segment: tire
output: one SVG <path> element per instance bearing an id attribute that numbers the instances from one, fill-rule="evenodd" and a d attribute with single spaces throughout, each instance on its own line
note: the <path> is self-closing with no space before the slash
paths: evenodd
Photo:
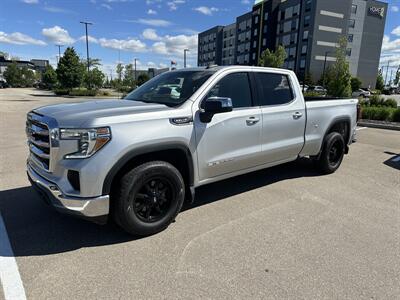
<path id="1" fill-rule="evenodd" d="M 316 160 L 316 164 L 318 169 L 324 174 L 330 174 L 335 172 L 340 166 L 344 156 L 345 150 L 345 143 L 342 135 L 336 132 L 332 132 L 327 135 L 324 140 L 323 148 L 318 160 Z"/>
<path id="2" fill-rule="evenodd" d="M 167 228 L 180 211 L 184 201 L 185 195 L 185 188 L 184 181 L 179 171 L 172 165 L 163 161 L 153 161 L 137 166 L 123 176 L 120 181 L 120 185 L 119 189 L 116 193 L 115 203 L 112 211 L 114 219 L 119 226 L 127 232 L 133 235 L 144 236 L 155 234 Z"/>

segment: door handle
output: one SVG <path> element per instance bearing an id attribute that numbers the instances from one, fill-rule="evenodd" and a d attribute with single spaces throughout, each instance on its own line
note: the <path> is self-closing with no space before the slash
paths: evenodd
<path id="1" fill-rule="evenodd" d="M 250 126 L 255 124 L 259 122 L 260 119 L 255 117 L 250 117 L 246 120 L 246 124 Z"/>
<path id="2" fill-rule="evenodd" d="M 302 117 L 303 114 L 300 112 L 296 112 L 293 114 L 293 118 L 296 119 L 298 119 Z"/>

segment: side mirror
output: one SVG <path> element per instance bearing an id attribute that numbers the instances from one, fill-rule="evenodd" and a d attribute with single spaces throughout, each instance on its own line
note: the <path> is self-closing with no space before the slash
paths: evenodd
<path id="1" fill-rule="evenodd" d="M 213 115 L 219 113 L 223 113 L 232 111 L 233 107 L 231 98 L 223 97 L 208 97 L 202 104 L 202 110 L 200 113 L 200 119 L 203 123 L 207 123 L 211 122 Z"/>

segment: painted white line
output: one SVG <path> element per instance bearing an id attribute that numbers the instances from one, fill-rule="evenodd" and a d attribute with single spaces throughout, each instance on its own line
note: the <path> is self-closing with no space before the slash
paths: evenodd
<path id="1" fill-rule="evenodd" d="M 26 300 L 25 292 L 13 251 L 9 241 L 8 234 L 2 217 L 0 213 L 0 279 L 3 289 L 5 300 Z"/>
<path id="2" fill-rule="evenodd" d="M 357 127 L 356 129 L 357 131 L 365 129 L 367 129 L 367 127 Z"/>
<path id="3" fill-rule="evenodd" d="M 391 161 L 396 162 L 400 161 L 400 156 L 398 156 L 396 157 L 392 159 L 391 160 Z"/>

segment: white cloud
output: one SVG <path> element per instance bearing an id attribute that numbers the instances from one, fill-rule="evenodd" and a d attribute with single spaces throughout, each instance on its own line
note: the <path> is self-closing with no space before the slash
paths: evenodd
<path id="1" fill-rule="evenodd" d="M 163 63 L 159 63 L 159 68 L 166 68 L 169 66 L 167 64 Z"/>
<path id="2" fill-rule="evenodd" d="M 146 0 L 146 4 L 149 5 L 150 5 L 162 2 L 162 0 Z"/>
<path id="3" fill-rule="evenodd" d="M 386 53 L 392 51 L 399 52 L 400 50 L 400 37 L 399 39 L 391 40 L 389 36 L 385 35 L 383 39 L 382 50 L 383 53 Z"/>
<path id="4" fill-rule="evenodd" d="M 140 18 L 140 19 L 133 21 L 128 21 L 131 22 L 138 23 L 140 24 L 152 26 L 159 27 L 167 27 L 171 25 L 172 25 L 172 23 L 168 21 L 161 19 L 146 19 Z"/>
<path id="5" fill-rule="evenodd" d="M 156 41 L 160 40 L 160 37 L 157 35 L 156 30 L 148 28 L 149 29 L 145 29 L 142 34 L 143 38 L 149 40 Z"/>
<path id="6" fill-rule="evenodd" d="M 56 13 L 66 13 L 64 14 L 74 13 L 73 11 L 66 9 L 58 7 L 50 6 L 45 6 L 43 9 L 49 12 Z"/>
<path id="7" fill-rule="evenodd" d="M 46 37 L 46 39 L 52 43 L 57 44 L 64 44 L 62 45 L 71 44 L 75 42 L 75 40 L 69 35 L 68 31 L 58 26 L 55 26 L 51 28 L 46 28 L 42 29 L 42 35 Z"/>
<path id="8" fill-rule="evenodd" d="M 89 35 L 88 38 L 89 43 L 93 43 L 97 44 L 98 43 L 98 39 L 97 39 L 94 37 Z M 86 42 L 86 36 L 84 35 L 82 36 L 77 40 L 81 41 Z"/>
<path id="9" fill-rule="evenodd" d="M 112 10 L 112 8 L 109 4 L 103 3 L 102 2 L 101 7 L 102 7 L 108 10 Z"/>
<path id="10" fill-rule="evenodd" d="M 194 10 L 205 15 L 212 16 L 214 12 L 220 11 L 218 10 L 220 9 L 213 7 L 199 6 L 201 7 L 197 7 L 192 10 Z"/>
<path id="11" fill-rule="evenodd" d="M 170 11 L 174 11 L 178 9 L 178 5 L 186 3 L 185 2 L 185 0 L 172 0 L 167 2 L 167 6 L 168 6 Z"/>
<path id="12" fill-rule="evenodd" d="M 149 9 L 147 12 L 148 15 L 156 15 L 157 13 L 158 12 L 152 9 Z"/>
<path id="13" fill-rule="evenodd" d="M 183 56 L 183 49 L 189 49 L 189 55 L 193 56 L 197 54 L 197 35 L 179 35 L 175 36 L 165 35 L 167 36 L 159 37 L 161 41 L 155 42 L 152 46 L 152 51 L 157 54 L 168 55 L 176 55 Z"/>
<path id="14" fill-rule="evenodd" d="M 241 0 L 241 3 L 245 5 L 249 5 L 250 4 L 250 0 Z"/>
<path id="15" fill-rule="evenodd" d="M 27 4 L 37 4 L 40 2 L 37 0 L 23 0 L 21 1 Z"/>
<path id="16" fill-rule="evenodd" d="M 390 66 L 393 68 L 397 68 L 400 64 L 400 38 L 395 39 L 391 40 L 389 36 L 385 35 L 383 39 L 382 50 L 380 61 L 380 66 L 385 65 L 384 72 L 388 71 L 386 67 L 389 61 Z"/>
<path id="17" fill-rule="evenodd" d="M 125 39 L 121 40 L 117 39 L 111 39 L 101 38 L 97 40 L 101 46 L 105 48 L 109 48 L 118 50 L 119 49 L 125 51 L 139 52 L 143 52 L 146 51 L 146 44 L 141 41 L 137 39 Z"/>
<path id="18" fill-rule="evenodd" d="M 23 34 L 19 32 L 16 32 L 8 34 L 4 32 L 0 31 L 0 43 L 14 44 L 19 45 L 34 45 L 43 46 L 47 44 L 43 41 L 38 39 L 35 39 L 27 35 Z"/>
<path id="19" fill-rule="evenodd" d="M 400 36 L 400 26 L 397 26 L 396 29 L 395 27 L 391 33 L 392 34 L 398 36 Z"/>
<path id="20" fill-rule="evenodd" d="M 392 6 L 391 7 L 391 11 L 394 12 L 399 12 L 400 8 L 398 6 L 394 5 Z"/>

